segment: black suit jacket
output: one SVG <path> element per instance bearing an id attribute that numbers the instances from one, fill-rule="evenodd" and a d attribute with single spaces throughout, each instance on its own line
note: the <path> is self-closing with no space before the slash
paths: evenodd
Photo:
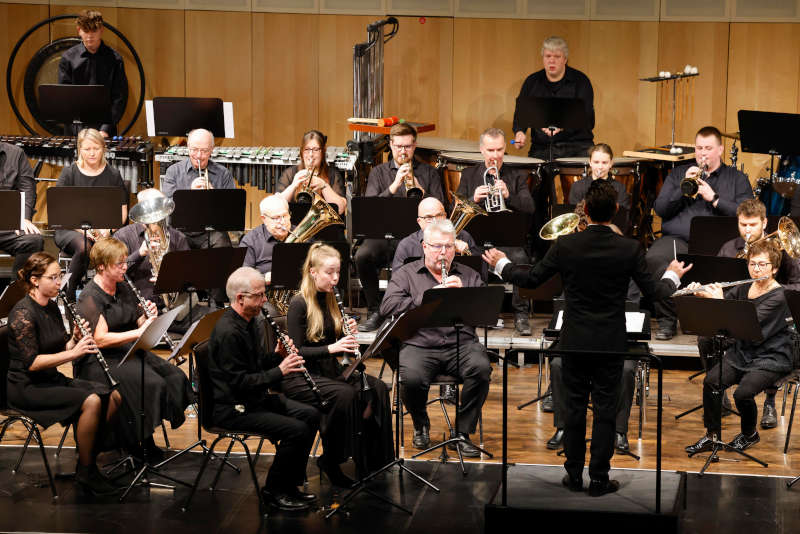
<path id="1" fill-rule="evenodd" d="M 676 289 L 674 283 L 667 279 L 656 281 L 647 270 L 644 253 L 637 241 L 617 235 L 609 227 L 601 225 L 590 225 L 585 231 L 559 237 L 542 260 L 529 270 L 524 267 L 509 264 L 502 270 L 503 280 L 522 287 L 537 287 L 558 272 L 562 278 L 566 304 L 558 348 L 573 350 L 626 351 L 625 301 L 629 282 L 631 277 L 645 295 L 659 299 L 666 297 Z"/>

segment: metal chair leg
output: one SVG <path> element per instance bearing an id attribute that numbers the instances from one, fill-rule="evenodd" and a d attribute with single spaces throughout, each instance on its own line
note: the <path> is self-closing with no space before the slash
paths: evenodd
<path id="1" fill-rule="evenodd" d="M 162 421 L 161 425 L 163 436 L 165 442 L 165 446 L 168 450 L 169 449 L 171 448 L 169 439 L 168 437 L 166 428 L 164 422 Z"/>
<path id="2" fill-rule="evenodd" d="M 41 455 L 47 474 L 52 494 L 54 500 L 58 500 L 58 494 L 56 489 L 52 472 L 50 468 L 43 442 L 36 424 L 34 422 L 31 427 L 30 432 L 33 433 L 35 438 L 38 443 Z"/>
<path id="3" fill-rule="evenodd" d="M 62 434 L 56 451 L 54 455 L 57 457 L 59 456 L 61 452 L 66 438 L 69 430 L 72 424 L 70 422 L 64 429 L 63 433 Z"/>
<path id="4" fill-rule="evenodd" d="M 795 412 L 796 405 L 797 401 L 798 393 L 800 391 L 800 387 L 795 387 L 794 392 L 788 427 L 785 442 L 783 454 L 787 454 L 789 445 Z"/>
<path id="5" fill-rule="evenodd" d="M 230 456 L 231 451 L 235 441 L 234 439 L 231 439 L 225 454 L 218 468 L 215 476 L 209 489 L 213 492 L 224 468 Z"/>
<path id="6" fill-rule="evenodd" d="M 194 483 L 191 488 L 190 493 L 182 507 L 182 512 L 186 512 L 188 509 L 204 472 L 217 444 L 224 437 L 220 434 L 213 442 L 207 453 L 204 455 L 202 464 Z"/>

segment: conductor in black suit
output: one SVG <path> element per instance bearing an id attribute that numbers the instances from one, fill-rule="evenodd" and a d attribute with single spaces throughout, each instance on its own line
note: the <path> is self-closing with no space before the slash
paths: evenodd
<path id="1" fill-rule="evenodd" d="M 586 213 L 589 226 L 582 232 L 559 237 L 541 261 L 528 271 L 511 263 L 502 252 L 492 249 L 483 254 L 483 258 L 504 280 L 518 286 L 532 288 L 545 282 L 557 273 L 561 274 L 566 302 L 563 325 L 557 348 L 570 351 L 598 351 L 597 355 L 562 354 L 563 384 L 568 406 L 564 440 L 566 474 L 562 483 L 573 491 L 581 491 L 583 487 L 582 473 L 585 461 L 586 410 L 591 392 L 594 414 L 591 447 L 589 495 L 597 496 L 616 491 L 620 483 L 609 479 L 610 461 L 614 451 L 616 411 L 624 359 L 617 355 L 602 355 L 604 351 L 625 352 L 627 347 L 625 311 L 625 299 L 631 277 L 646 296 L 664 298 L 673 292 L 680 282 L 680 278 L 691 266 L 684 268 L 683 264 L 673 260 L 660 281 L 655 281 L 647 270 L 644 253 L 636 241 L 618 235 L 608 226 L 617 209 L 616 192 L 607 181 L 595 181 L 586 194 Z"/>

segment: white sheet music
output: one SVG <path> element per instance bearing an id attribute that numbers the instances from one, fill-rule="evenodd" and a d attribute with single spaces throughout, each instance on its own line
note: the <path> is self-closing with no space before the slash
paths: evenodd
<path id="1" fill-rule="evenodd" d="M 626 312 L 626 331 L 629 333 L 641 333 L 644 325 L 645 314 L 641 312 Z M 558 314 L 555 329 L 560 330 L 562 329 L 563 315 L 563 310 L 559 310 Z"/>

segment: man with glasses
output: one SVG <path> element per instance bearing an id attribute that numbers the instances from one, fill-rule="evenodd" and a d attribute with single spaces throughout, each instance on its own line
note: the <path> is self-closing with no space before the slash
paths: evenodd
<path id="1" fill-rule="evenodd" d="M 442 204 L 447 205 L 440 174 L 428 164 L 414 160 L 417 134 L 416 130 L 405 122 L 393 126 L 390 130 L 390 146 L 392 154 L 392 160 L 375 167 L 370 171 L 365 196 L 396 197 L 407 197 L 406 181 L 413 173 L 413 186 L 411 196 L 414 188 L 420 190 L 423 197 L 433 197 L 439 200 Z M 365 239 L 355 254 L 355 261 L 367 304 L 368 312 L 367 321 L 359 326 L 359 331 L 371 331 L 377 329 L 381 322 L 381 315 L 377 312 L 380 304 L 379 283 L 379 274 L 381 269 L 389 265 L 394 252 L 393 244 L 384 239 Z"/>
<path id="2" fill-rule="evenodd" d="M 457 356 L 456 332 L 454 327 L 421 328 L 415 335 L 404 342 L 399 354 L 399 368 L 403 402 L 412 417 L 414 428 L 413 445 L 420 450 L 430 446 L 430 423 L 427 413 L 427 398 L 431 380 L 438 374 L 456 376 L 463 380 L 462 399 L 458 416 L 458 426 L 454 431 L 468 441 L 460 443 L 462 456 L 479 457 L 481 452 L 469 442 L 469 434 L 475 432 L 477 422 L 488 393 L 491 368 L 485 348 L 479 343 L 473 327 L 461 327 L 460 332 L 460 350 Z M 420 305 L 425 291 L 432 288 L 457 287 L 479 287 L 484 285 L 480 275 L 469 267 L 453 262 L 455 251 L 455 232 L 451 221 L 441 219 L 430 222 L 423 232 L 423 258 L 410 262 L 394 272 L 379 311 L 384 316 L 397 315 Z M 441 261 L 445 261 L 448 277 L 442 280 Z"/>

